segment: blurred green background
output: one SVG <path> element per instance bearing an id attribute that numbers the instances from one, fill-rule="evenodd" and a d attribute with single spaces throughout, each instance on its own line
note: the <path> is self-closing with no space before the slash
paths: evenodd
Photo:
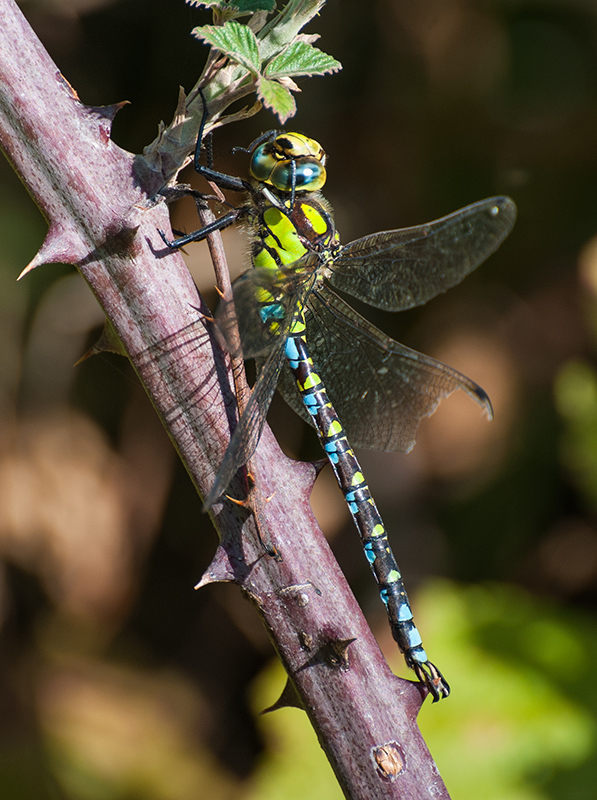
<path id="1" fill-rule="evenodd" d="M 597 797 L 596 709 L 597 591 L 597 3 L 586 0 L 370 0 L 331 0 L 308 30 L 321 33 L 320 46 L 344 64 L 341 74 L 302 81 L 294 127 L 321 141 L 329 155 L 327 194 L 344 241 L 379 230 L 422 223 L 492 194 L 510 194 L 520 207 L 517 225 L 501 250 L 462 284 L 423 308 L 399 315 L 368 313 L 388 334 L 461 370 L 485 387 L 494 402 L 495 420 L 489 424 L 467 397 L 452 396 L 421 428 L 418 444 L 409 455 L 363 453 L 362 461 L 406 578 L 427 649 L 449 679 L 454 695 L 419 715 L 422 729 L 454 800 L 586 800 Z M 46 265 L 16 284 L 15 279 L 44 239 L 46 224 L 6 162 L 0 162 L 0 797 L 7 800 L 143 800 L 340 798 L 340 792 L 303 714 L 294 708 L 258 718 L 257 712 L 275 701 L 285 681 L 257 616 L 231 585 L 192 591 L 216 547 L 216 537 L 126 361 L 106 355 L 72 366 L 97 337 L 103 319 L 91 293 L 72 268 Z M 94 106 L 130 100 L 115 121 L 113 137 L 120 146 L 139 153 L 173 115 L 179 85 L 192 88 L 207 52 L 189 33 L 209 17 L 174 0 L 151 4 L 137 0 L 41 0 L 21 5 L 36 32 L 83 101 Z M 340 494 L 326 469 L 318 481 L 312 504 L 392 666 L 404 675 L 376 590 Z M 252 120 L 220 131 L 215 142 L 218 166 L 242 174 L 244 157 L 228 153 L 277 123 L 267 111 Z M 301 458 L 320 457 L 315 437 L 279 402 L 270 415 L 288 453 Z M 210 304 L 216 300 L 204 246 L 189 247 L 188 264 Z M 233 230 L 225 235 L 236 272 L 246 264 L 243 240 Z M 192 203 L 172 210 L 176 228 L 196 228 Z"/>

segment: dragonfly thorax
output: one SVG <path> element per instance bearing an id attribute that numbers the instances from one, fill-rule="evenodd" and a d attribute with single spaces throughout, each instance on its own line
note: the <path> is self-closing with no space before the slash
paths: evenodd
<path id="1" fill-rule="evenodd" d="M 269 202 L 267 193 L 262 193 L 252 216 L 254 241 L 253 250 L 253 266 L 272 268 L 293 265 L 311 253 L 317 255 L 317 262 L 321 265 L 333 260 L 340 248 L 339 239 L 328 205 L 319 194 L 298 194 L 292 207 Z"/>

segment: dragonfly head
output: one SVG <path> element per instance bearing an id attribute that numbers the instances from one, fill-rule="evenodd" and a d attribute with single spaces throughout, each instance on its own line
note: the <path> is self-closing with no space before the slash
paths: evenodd
<path id="1" fill-rule="evenodd" d="M 316 191 L 322 188 L 326 180 L 325 162 L 326 158 L 325 152 L 319 143 L 301 134 L 271 131 L 269 140 L 263 141 L 254 148 L 251 155 L 250 170 L 252 177 L 260 182 L 271 185 L 282 192 L 307 191 Z"/>

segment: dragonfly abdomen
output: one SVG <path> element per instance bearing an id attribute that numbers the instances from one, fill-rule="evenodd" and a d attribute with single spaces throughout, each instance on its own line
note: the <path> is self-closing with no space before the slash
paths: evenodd
<path id="1" fill-rule="evenodd" d="M 407 665 L 415 670 L 418 677 L 427 684 L 435 700 L 449 695 L 449 686 L 437 668 L 430 663 L 423 647 L 420 634 L 413 620 L 413 615 L 398 566 L 391 548 L 385 527 L 355 454 L 350 445 L 340 420 L 328 396 L 324 385 L 309 354 L 306 338 L 298 319 L 295 332 L 290 334 L 285 345 L 285 353 L 303 402 L 314 422 L 322 445 L 329 459 L 359 533 L 366 556 L 379 587 L 381 599 L 385 604 L 393 637 L 404 655 Z"/>

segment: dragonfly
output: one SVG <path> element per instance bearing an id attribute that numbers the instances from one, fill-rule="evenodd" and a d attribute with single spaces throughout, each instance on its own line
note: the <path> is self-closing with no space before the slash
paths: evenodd
<path id="1" fill-rule="evenodd" d="M 201 139 L 199 135 L 194 164 L 198 172 L 222 189 L 243 192 L 245 201 L 204 228 L 171 240 L 160 230 L 165 245 L 174 249 L 205 238 L 210 233 L 239 221 L 248 231 L 252 242 L 251 267 L 233 283 L 232 296 L 222 299 L 216 321 L 235 356 L 239 337 L 244 359 L 255 358 L 259 374 L 232 436 L 214 484 L 206 500 L 207 508 L 222 496 L 236 471 L 248 462 L 257 446 L 276 387 L 291 407 L 314 426 L 343 493 L 386 608 L 393 638 L 420 682 L 426 686 L 434 702 L 449 695 L 449 684 L 425 651 L 384 524 L 352 447 L 408 452 L 413 446 L 420 421 L 433 413 L 441 399 L 461 388 L 492 418 L 491 400 L 482 388 L 461 373 L 388 337 L 351 307 L 337 290 L 379 309 L 396 312 L 418 306 L 454 286 L 494 252 L 512 230 L 517 208 L 508 196 L 487 198 L 425 225 L 382 232 L 342 245 L 334 224 L 332 208 L 320 192 L 326 181 L 326 154 L 319 143 L 298 132 L 269 131 L 250 144 L 250 181 L 227 175 L 200 163 Z"/>

